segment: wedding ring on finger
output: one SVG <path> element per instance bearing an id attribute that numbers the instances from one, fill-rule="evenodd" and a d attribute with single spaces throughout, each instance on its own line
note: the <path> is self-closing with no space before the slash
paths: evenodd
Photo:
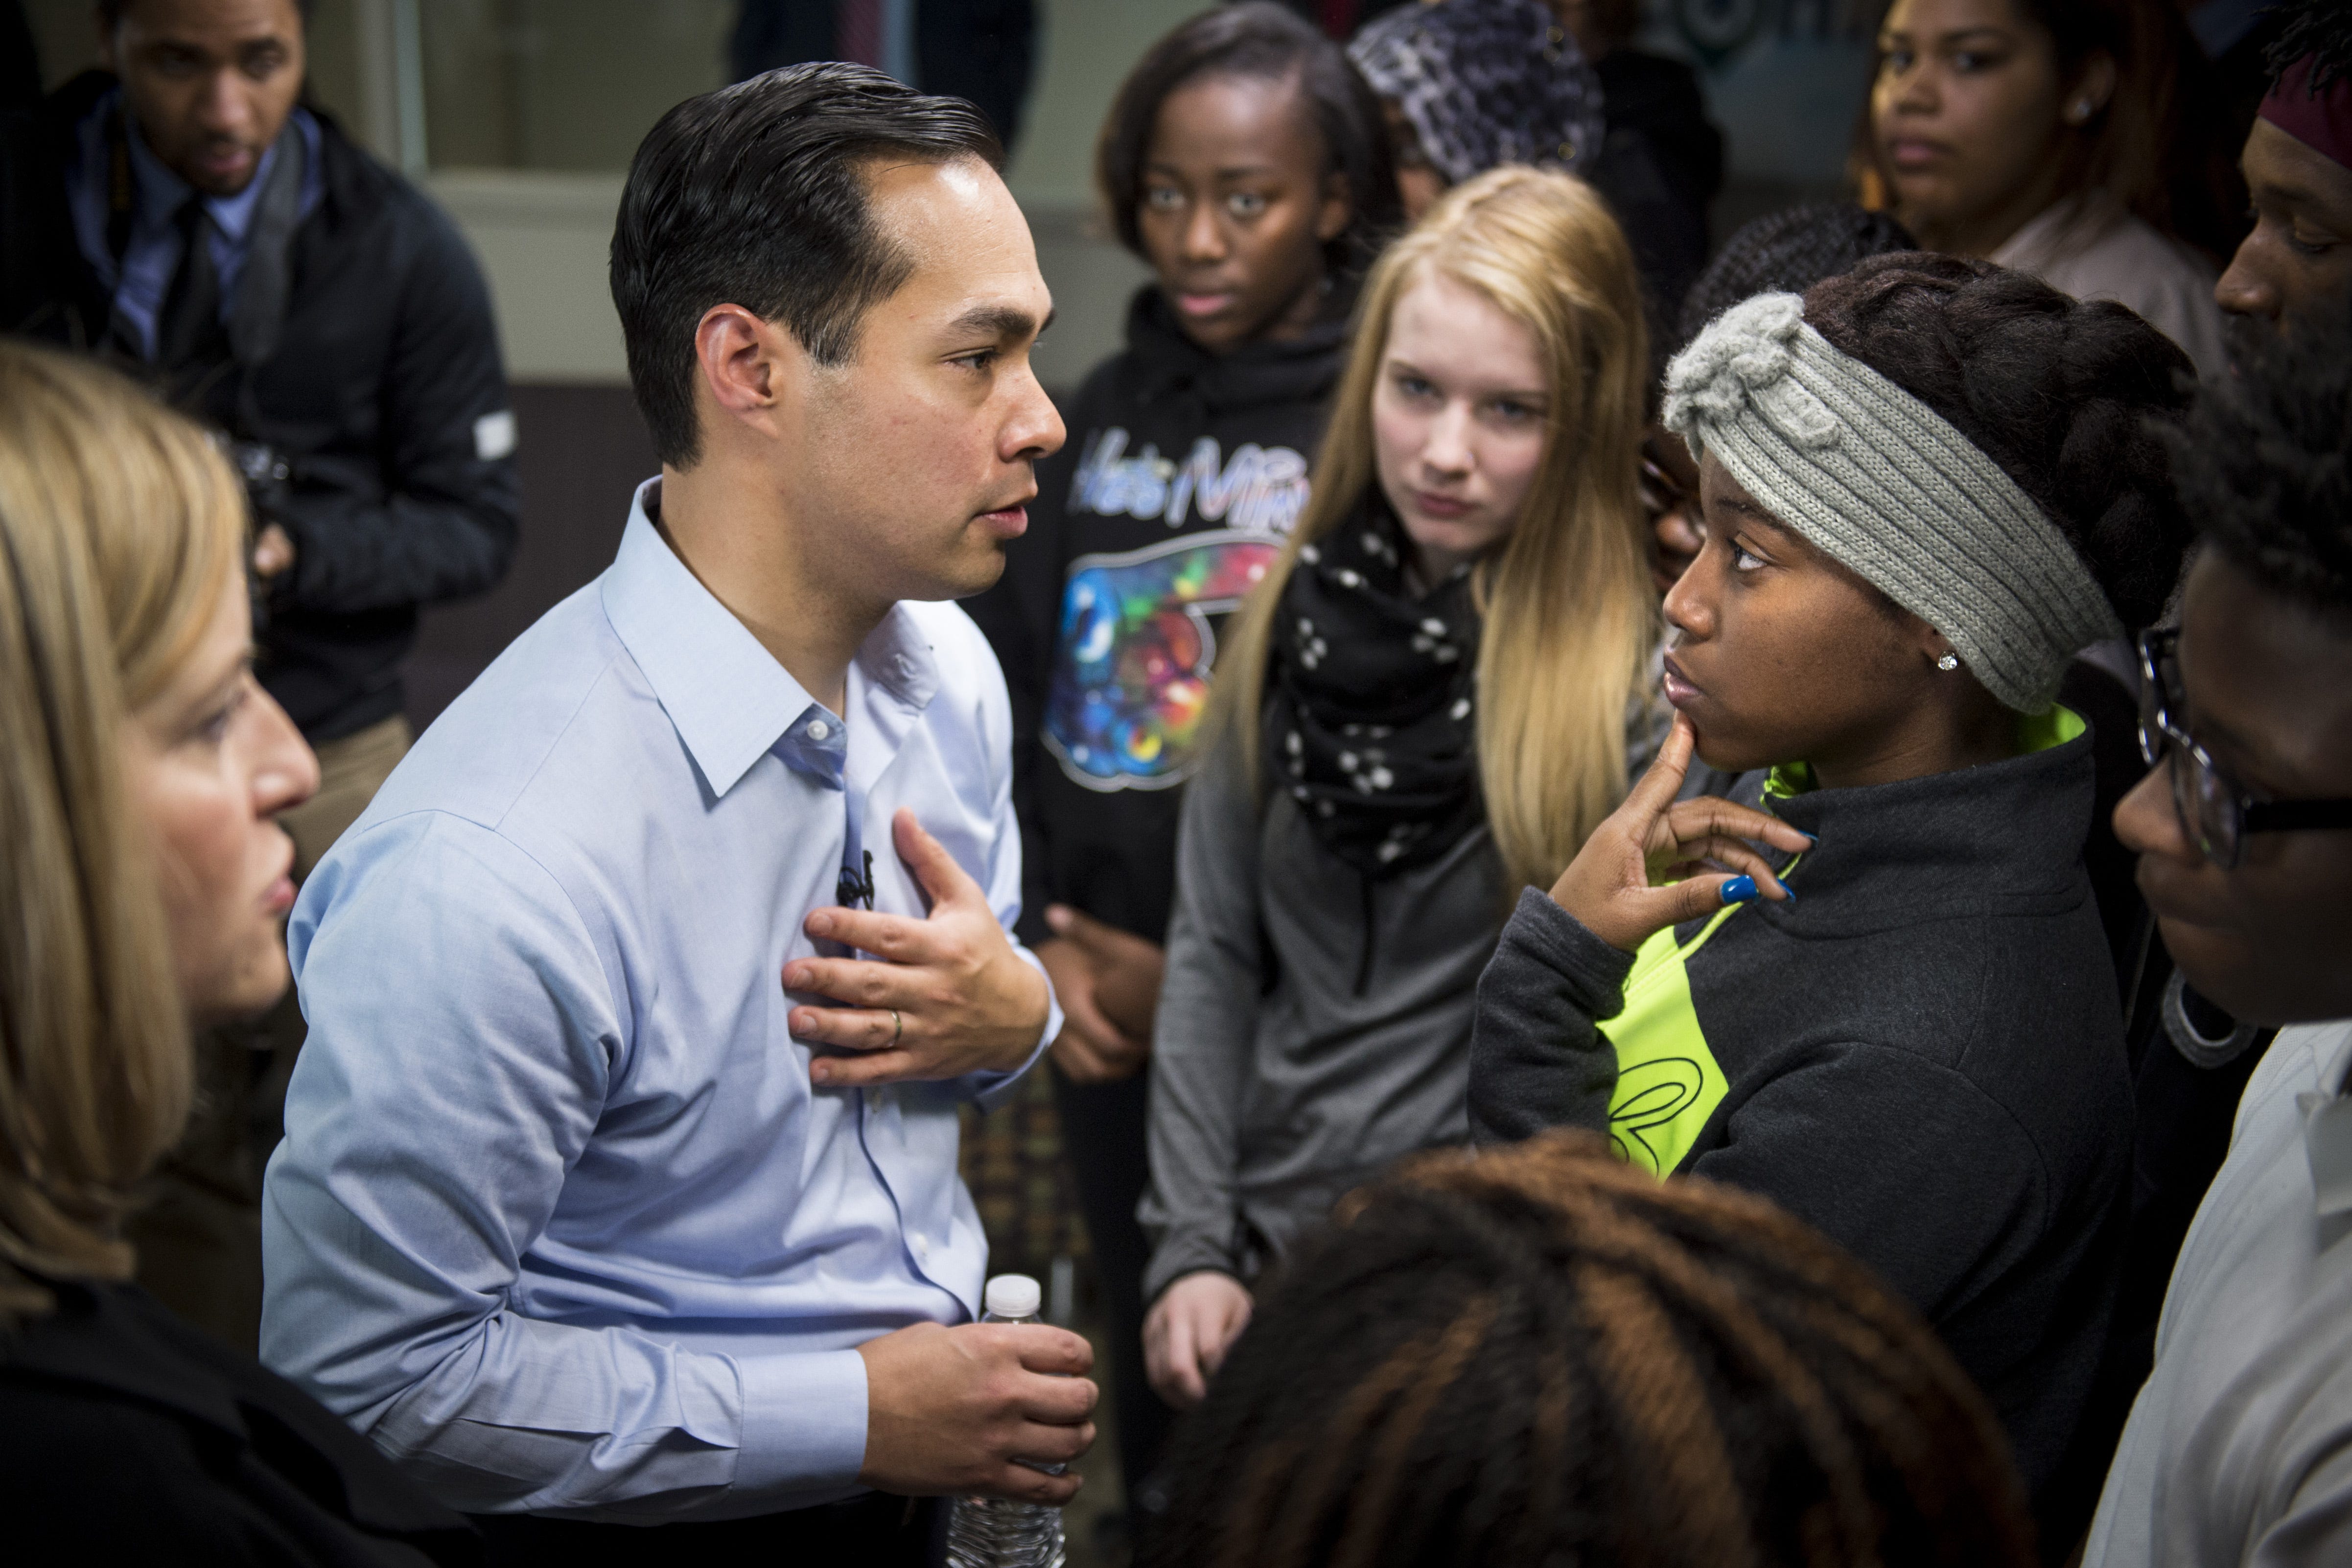
<path id="1" fill-rule="evenodd" d="M 903 1034 L 903 1021 L 898 1011 L 891 1008 L 890 1015 L 893 1021 L 893 1034 L 889 1046 L 894 1048 L 899 1044 Z"/>

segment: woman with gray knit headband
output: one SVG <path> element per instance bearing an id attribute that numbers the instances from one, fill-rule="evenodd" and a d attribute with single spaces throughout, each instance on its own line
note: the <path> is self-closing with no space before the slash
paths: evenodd
<path id="1" fill-rule="evenodd" d="M 2189 538 L 2153 426 L 2184 407 L 2189 362 L 2164 336 L 2119 305 L 2084 304 L 1990 264 L 1907 252 L 1874 258 L 1802 295 L 1762 294 L 1719 315 L 1670 367 L 1664 416 L 1700 458 L 1704 550 L 1668 596 L 1667 695 L 1680 711 L 1663 756 L 1549 893 L 1528 889 L 1481 983 L 1470 1094 L 1474 1125 L 1490 1142 L 1566 1122 L 1608 1131 L 1622 1157 L 1661 1176 L 1698 1173 L 1769 1195 L 1853 1251 L 1932 1321 L 2000 1413 L 2053 1541 L 2071 1540 L 2054 1479 L 2095 1372 L 2116 1276 L 2110 1217 L 2128 1172 L 2131 1095 L 2111 961 L 2081 858 L 2094 798 L 2091 741 L 2083 720 L 2053 700 L 2071 656 L 2158 616 Z M 1694 756 L 1738 780 L 1725 799 L 1676 800 Z"/>

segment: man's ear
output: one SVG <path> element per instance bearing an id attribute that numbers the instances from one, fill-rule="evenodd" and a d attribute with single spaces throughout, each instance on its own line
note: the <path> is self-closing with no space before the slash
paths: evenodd
<path id="1" fill-rule="evenodd" d="M 695 340 L 698 384 L 716 407 L 709 417 L 772 429 L 774 414 L 788 402 L 793 365 L 788 363 L 803 353 L 788 330 L 765 321 L 744 307 L 730 303 L 711 307 L 697 325 Z"/>

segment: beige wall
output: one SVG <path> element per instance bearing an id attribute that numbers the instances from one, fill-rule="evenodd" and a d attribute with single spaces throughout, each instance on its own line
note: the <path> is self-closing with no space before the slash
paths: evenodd
<path id="1" fill-rule="evenodd" d="M 628 0 L 424 0 L 429 137 L 436 170 L 428 184 L 469 235 L 491 280 L 511 374 L 522 380 L 622 382 L 626 373 L 605 287 L 606 252 L 623 166 L 644 130 L 675 100 L 716 85 L 724 77 L 718 53 L 733 7 L 720 0 L 667 0 L 664 30 L 621 23 Z M 1118 345 L 1127 300 L 1147 272 L 1104 237 L 1092 205 L 1091 162 L 1097 129 L 1119 81 L 1150 42 L 1203 6 L 1201 0 L 1040 0 L 1041 58 L 1007 181 L 1030 217 L 1043 273 L 1055 296 L 1058 321 L 1036 353 L 1040 375 L 1051 387 L 1071 387 Z M 625 33 L 644 53 L 647 68 L 626 85 L 602 76 L 588 45 Z M 598 23 L 529 34 L 501 48 L 496 31 L 500 14 L 541 28 L 560 9 L 607 13 Z M 545 68 L 517 66 L 538 49 Z"/>
<path id="2" fill-rule="evenodd" d="M 1209 8 L 1209 0 L 1038 0 L 1042 48 L 1021 140 L 1008 172 L 1008 183 L 1024 202 L 1077 208 L 1091 197 L 1093 153 L 1101 121 L 1121 80 L 1151 43 L 1189 16 Z"/>
<path id="3" fill-rule="evenodd" d="M 589 172 L 622 171 L 644 134 L 674 103 L 725 84 L 724 46 L 737 6 L 729 0 L 421 0 L 428 147 L 436 168 L 488 166 Z"/>

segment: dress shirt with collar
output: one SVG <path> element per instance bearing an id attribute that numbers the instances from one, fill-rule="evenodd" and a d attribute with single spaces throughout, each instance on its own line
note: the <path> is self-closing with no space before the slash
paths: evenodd
<path id="1" fill-rule="evenodd" d="M 114 307 L 138 331 L 142 354 L 154 358 L 157 317 L 182 258 L 184 240 L 174 216 L 194 190 L 163 163 L 145 145 L 134 119 L 125 114 L 125 139 L 135 190 L 128 240 L 119 264 L 108 243 L 108 124 L 122 110 L 119 89 L 101 99 L 75 129 L 72 161 L 68 173 L 68 195 L 78 247 L 103 286 L 112 289 Z M 252 178 L 242 190 L 229 196 L 206 198 L 205 205 L 215 226 L 212 246 L 222 317 L 228 319 L 247 250 L 254 211 L 277 156 L 276 145 L 266 149 Z M 306 216 L 315 207 L 323 190 L 318 123 L 307 111 L 297 107 L 291 118 L 304 140 L 307 153 L 298 211 Z"/>
<path id="2" fill-rule="evenodd" d="M 981 633 L 954 605 L 898 604 L 849 668 L 843 715 L 822 709 L 679 561 L 657 531 L 658 480 L 641 488 L 614 565 L 528 630 L 431 729 L 305 885 L 288 937 L 310 1035 L 288 1094 L 285 1137 L 266 1178 L 264 1359 L 365 1432 L 444 1501 L 470 1511 L 530 1511 L 635 1521 L 753 1516 L 851 1495 L 864 1455 L 867 1396 L 857 1343 L 902 1326 L 976 1317 L 986 1248 L 957 1167 L 958 1101 L 1003 1091 L 1011 1073 L 866 1090 L 814 1089 L 808 1047 L 790 1037 L 782 966 L 814 951 L 802 919 L 832 903 L 854 821 L 872 823 L 874 909 L 922 917 L 922 889 L 888 845 L 890 814 L 906 805 L 980 885 L 1008 931 L 1018 913 L 1019 838 L 1010 801 L 1009 716 L 1003 679 Z"/>
<path id="3" fill-rule="evenodd" d="M 2159 1321 L 2154 1364 L 2118 1446 L 2083 1560 L 2088 1568 L 2336 1568 L 2352 1560 L 2352 1100 L 2346 1097 L 2352 1063 L 2352 1018 L 2282 1028 L 2248 1081 L 2238 1108 L 2230 1151 L 2201 1203 L 2178 1257 Z"/>

